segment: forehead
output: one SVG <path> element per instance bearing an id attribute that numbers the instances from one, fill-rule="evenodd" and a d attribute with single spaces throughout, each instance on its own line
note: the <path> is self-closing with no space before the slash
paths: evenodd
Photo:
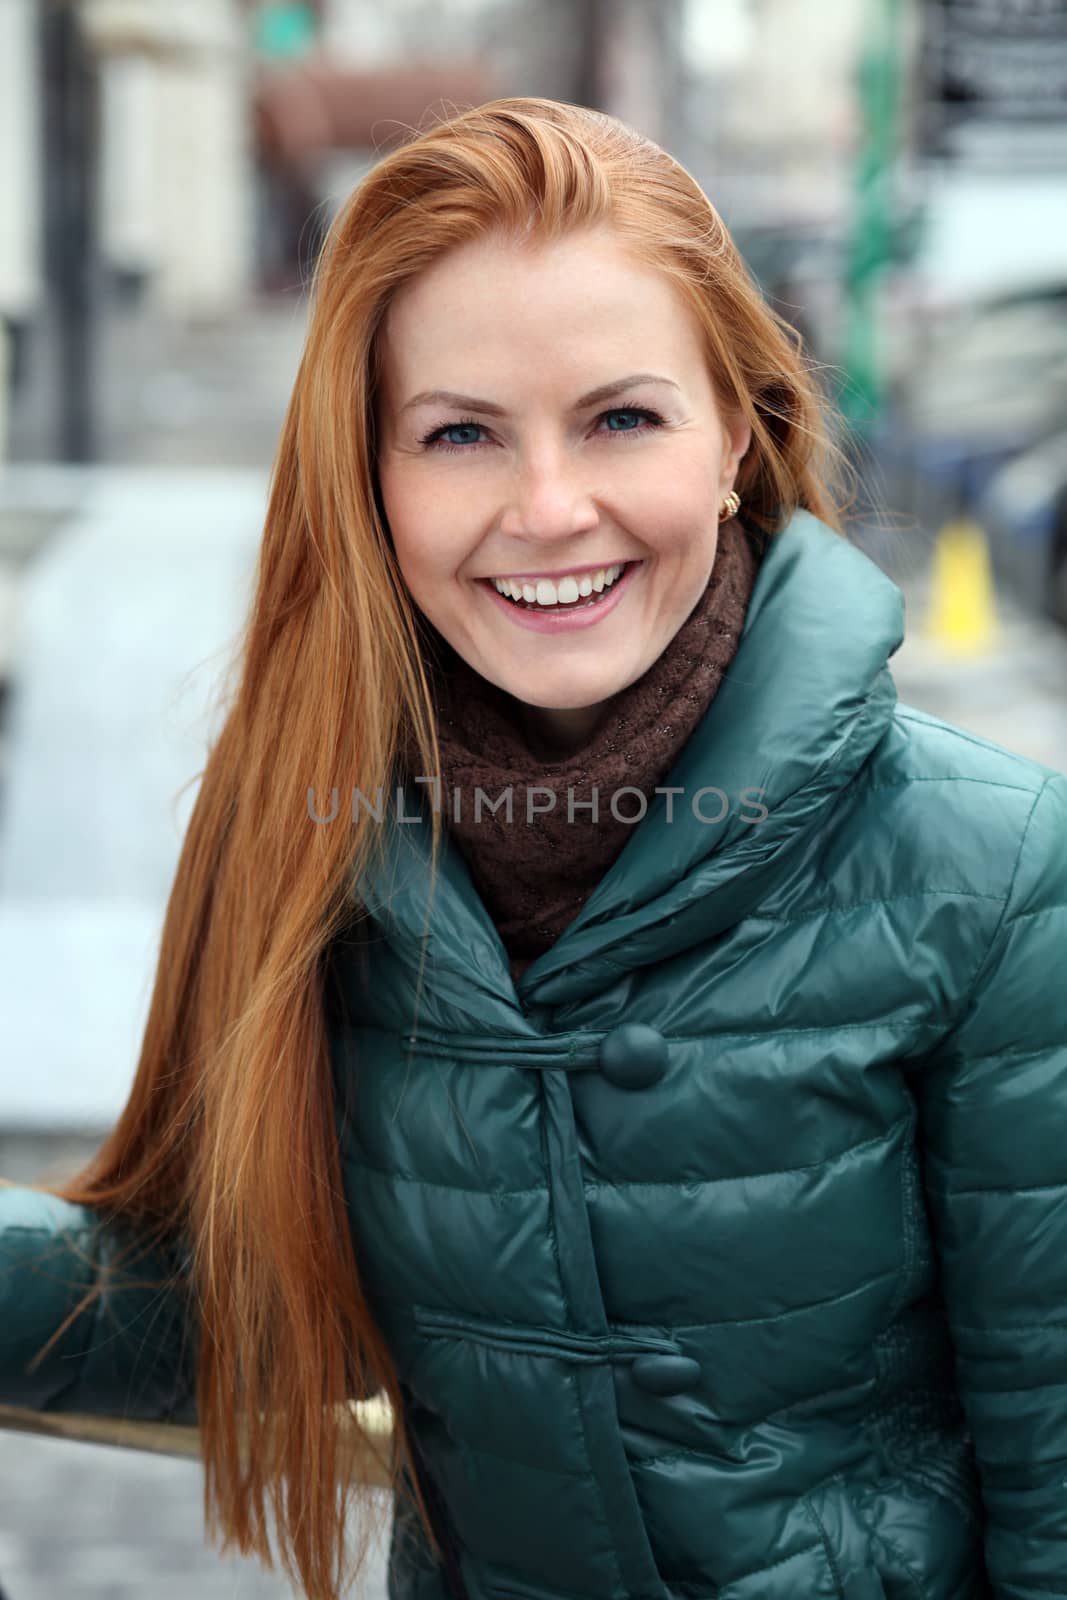
<path id="1" fill-rule="evenodd" d="M 618 365 L 618 373 L 673 364 L 683 368 L 702 362 L 702 329 L 668 275 L 635 257 L 618 239 L 602 229 L 577 233 L 543 245 L 516 242 L 494 235 L 454 248 L 404 286 L 391 302 L 383 327 L 383 365 L 387 383 L 400 404 L 408 391 L 433 385 L 489 384 L 519 363 L 528 379 L 560 372 L 568 381 L 590 379 L 591 364 L 602 381 L 618 374 L 599 369 Z"/>

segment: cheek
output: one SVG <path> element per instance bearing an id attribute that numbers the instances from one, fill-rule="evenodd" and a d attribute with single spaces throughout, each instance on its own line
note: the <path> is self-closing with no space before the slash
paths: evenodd
<path id="1" fill-rule="evenodd" d="M 416 594 L 433 575 L 434 557 L 440 548 L 432 501 L 404 485 L 402 477 L 382 471 L 381 480 L 381 499 L 388 535 L 402 575 L 409 589 Z"/>
<path id="2" fill-rule="evenodd" d="M 466 552 L 449 545 L 447 538 L 434 536 L 434 532 L 423 520 L 408 529 L 407 536 L 400 532 L 393 542 L 402 578 L 409 593 L 426 616 L 441 626 L 460 600 L 456 572 Z"/>
<path id="3" fill-rule="evenodd" d="M 673 570 L 699 565 L 716 539 L 717 519 L 704 500 L 681 502 L 673 495 L 669 504 L 660 503 L 643 523 L 633 524 L 650 553 Z"/>
<path id="4" fill-rule="evenodd" d="M 447 601 L 449 587 L 454 588 L 459 573 L 469 564 L 477 547 L 477 538 L 471 530 L 470 507 L 440 495 L 397 496 L 390 523 L 397 560 L 409 588 L 421 597 L 428 592 L 436 595 L 438 605 Z"/>
<path id="5" fill-rule="evenodd" d="M 717 525 L 717 458 L 711 459 L 708 455 L 686 452 L 657 469 L 651 481 L 642 484 L 640 493 L 628 498 L 627 511 L 637 524 L 647 529 L 648 539 L 672 551 L 689 544 L 700 531 L 712 529 Z"/>
<path id="6" fill-rule="evenodd" d="M 435 570 L 432 558 L 432 548 L 419 539 L 406 538 L 402 534 L 393 540 L 401 573 L 408 590 L 422 603 L 439 591 L 438 575 Z"/>

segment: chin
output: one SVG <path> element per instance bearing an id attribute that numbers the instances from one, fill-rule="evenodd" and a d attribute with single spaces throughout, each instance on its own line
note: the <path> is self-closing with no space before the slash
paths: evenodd
<path id="1" fill-rule="evenodd" d="M 561 687 L 558 694 L 546 693 L 542 681 L 538 681 L 536 698 L 531 698 L 529 692 L 519 684 L 506 686 L 508 694 L 535 709 L 557 712 L 578 712 L 592 709 L 604 703 L 617 693 L 622 683 L 621 678 L 618 684 L 612 683 L 593 685 L 587 690 L 576 694 L 573 682 L 566 688 Z"/>

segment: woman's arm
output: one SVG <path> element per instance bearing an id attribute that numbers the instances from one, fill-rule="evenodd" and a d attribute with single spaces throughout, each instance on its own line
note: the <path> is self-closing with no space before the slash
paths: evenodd
<path id="1" fill-rule="evenodd" d="M 30 1188 L 0 1185 L 0 1404 L 40 1411 L 74 1412 L 196 1425 L 196 1339 L 189 1298 L 182 1288 L 164 1285 L 181 1267 L 177 1251 L 133 1251 L 123 1255 L 112 1282 L 66 1328 L 37 1366 L 33 1359 L 76 1308 L 87 1290 L 130 1244 L 130 1232 L 114 1223 L 102 1227 L 92 1211 Z"/>
<path id="2" fill-rule="evenodd" d="M 959 1391 L 975 1443 L 986 1515 L 985 1555 L 995 1600 L 1034 1600 L 1067 1594 L 1067 779 L 1050 775 L 1032 804 L 999 923 L 977 974 L 962 1017 L 917 1073 L 926 1187 L 942 1272 L 942 1286 L 954 1345 Z"/>

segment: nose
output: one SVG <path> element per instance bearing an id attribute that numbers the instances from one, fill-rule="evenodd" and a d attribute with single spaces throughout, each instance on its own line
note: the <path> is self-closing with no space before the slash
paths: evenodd
<path id="1" fill-rule="evenodd" d="M 566 459 L 562 452 L 547 449 L 517 467 L 507 501 L 502 511 L 499 524 L 501 534 L 538 546 L 557 543 L 595 529 L 601 519 L 587 483 L 580 476 L 581 468 Z"/>

